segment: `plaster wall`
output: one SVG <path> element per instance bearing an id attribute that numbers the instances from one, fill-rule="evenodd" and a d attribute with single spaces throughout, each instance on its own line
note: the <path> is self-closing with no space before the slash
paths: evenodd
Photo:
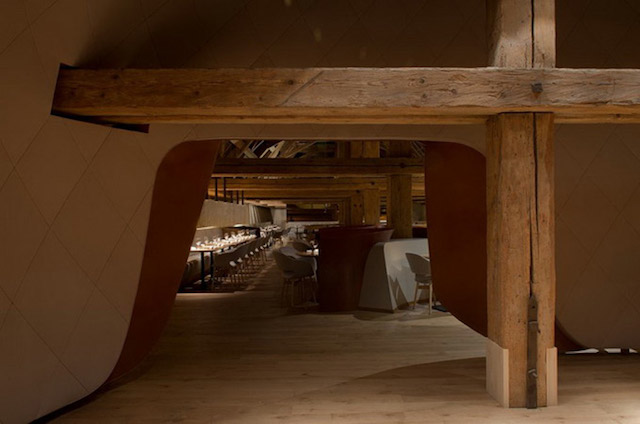
<path id="1" fill-rule="evenodd" d="M 251 206 L 211 200 L 205 200 L 203 204 L 199 220 L 198 221 L 198 227 L 229 227 L 238 224 L 242 224 L 247 225 L 251 223 L 250 214 Z"/>
<path id="2" fill-rule="evenodd" d="M 279 226 L 284 229 L 286 227 L 287 219 L 287 215 L 286 208 L 271 208 L 271 212 L 273 217 L 273 224 Z"/>

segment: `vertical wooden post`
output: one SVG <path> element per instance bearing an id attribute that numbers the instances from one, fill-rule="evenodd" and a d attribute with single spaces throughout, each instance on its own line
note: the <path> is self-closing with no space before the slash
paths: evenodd
<path id="1" fill-rule="evenodd" d="M 349 158 L 350 156 L 350 142 L 346 141 L 336 141 L 336 158 L 340 159 Z"/>
<path id="2" fill-rule="evenodd" d="M 339 217 L 338 215 L 339 224 L 344 225 L 348 225 L 350 222 L 350 199 L 345 199 L 338 203 L 339 211 Z"/>
<path id="3" fill-rule="evenodd" d="M 364 218 L 364 223 L 367 225 L 379 225 L 380 219 L 380 191 L 377 189 L 368 189 L 362 191 L 363 198 Z"/>
<path id="4" fill-rule="evenodd" d="M 412 177 L 409 175 L 389 175 L 387 180 L 387 227 L 393 228 L 394 232 L 391 238 L 412 238 L 413 219 L 412 208 Z M 389 141 L 388 157 L 411 157 L 411 141 Z"/>
<path id="5" fill-rule="evenodd" d="M 364 224 L 369 225 L 378 225 L 380 221 L 380 190 L 376 188 L 377 189 L 366 190 L 362 191 L 363 207 L 363 216 Z M 357 150 L 358 150 L 362 158 L 380 158 L 380 141 L 363 141 L 361 142 L 351 142 L 352 154 L 354 153 L 354 143 L 361 143 Z"/>
<path id="6" fill-rule="evenodd" d="M 557 378 L 554 343 L 555 299 L 555 280 L 553 140 L 553 115 L 536 113 L 508 113 L 489 118 L 487 129 L 487 202 L 488 318 L 487 389 L 504 406 L 533 408 L 556 403 Z M 488 0 L 490 65 L 519 68 L 542 68 L 555 66 L 555 31 L 554 0 Z M 545 88 L 532 86 L 534 93 Z"/>
<path id="7" fill-rule="evenodd" d="M 223 177 L 223 201 L 226 202 L 227 202 L 227 193 L 226 182 L 226 178 Z"/>
<path id="8" fill-rule="evenodd" d="M 411 238 L 413 223 L 411 182 L 413 178 L 409 175 L 388 175 L 387 208 L 387 227 L 393 228 L 394 232 L 391 238 Z"/>
<path id="9" fill-rule="evenodd" d="M 344 156 L 344 148 L 342 157 L 361 158 L 380 158 L 380 141 L 351 141 L 347 143 L 348 149 L 348 155 Z"/>
<path id="10" fill-rule="evenodd" d="M 380 158 L 380 141 L 364 141 L 362 147 L 362 158 Z"/>
<path id="11" fill-rule="evenodd" d="M 359 191 L 358 191 L 350 197 L 350 201 L 349 225 L 362 225 L 364 218 L 364 205 L 363 194 Z"/>
<path id="12" fill-rule="evenodd" d="M 349 144 L 350 155 L 348 155 L 352 158 L 362 158 L 363 156 L 363 146 L 364 142 L 362 141 L 350 141 Z"/>
<path id="13" fill-rule="evenodd" d="M 218 193 L 218 177 L 214 178 L 215 190 L 215 200 L 217 201 L 219 200 Z"/>

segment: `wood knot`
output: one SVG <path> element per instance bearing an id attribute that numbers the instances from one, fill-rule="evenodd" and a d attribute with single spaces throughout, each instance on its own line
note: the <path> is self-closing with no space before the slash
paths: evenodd
<path id="1" fill-rule="evenodd" d="M 536 82 L 531 84 L 532 93 L 539 94 L 543 92 L 543 84 L 540 82 Z"/>

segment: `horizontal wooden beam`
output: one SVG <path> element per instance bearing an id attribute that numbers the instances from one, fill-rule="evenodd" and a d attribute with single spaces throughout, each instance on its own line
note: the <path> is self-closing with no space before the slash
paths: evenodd
<path id="1" fill-rule="evenodd" d="M 292 204 L 329 204 L 340 203 L 345 201 L 349 199 L 349 197 L 304 197 L 300 198 L 294 197 L 296 198 L 268 199 L 252 199 L 255 200 L 263 200 L 270 201 L 277 200 L 287 205 Z"/>
<path id="2" fill-rule="evenodd" d="M 349 159 L 233 159 L 223 158 L 216 161 L 213 173 L 213 177 L 228 176 L 343 176 L 405 174 L 424 175 L 424 163 L 423 159 L 401 158 L 371 158 Z"/>
<path id="3" fill-rule="evenodd" d="M 372 124 L 475 124 L 484 122 L 489 115 L 510 112 L 555 112 L 557 122 L 640 122 L 640 70 L 600 69 L 512 69 L 490 68 L 325 68 L 283 69 L 136 69 L 112 70 L 60 69 L 52 109 L 53 114 L 105 122 L 128 124 L 146 124 L 156 122 L 179 123 L 251 123 L 330 124 L 349 123 Z"/>
<path id="4" fill-rule="evenodd" d="M 253 190 L 261 190 L 265 191 L 272 190 L 322 190 L 326 191 L 343 190 L 362 190 L 371 189 L 386 190 L 387 186 L 387 176 L 380 177 L 342 177 L 338 178 L 330 177 L 314 177 L 310 178 L 306 177 L 288 178 L 284 177 L 272 178 L 226 178 L 226 186 L 228 190 L 240 191 Z M 413 188 L 424 189 L 424 178 L 420 176 L 413 176 L 412 181 Z M 215 187 L 215 183 L 213 179 L 209 184 L 210 189 Z"/>
<path id="5" fill-rule="evenodd" d="M 275 199 L 306 198 L 326 197 L 329 196 L 338 198 L 347 197 L 363 193 L 361 191 L 353 190 L 329 191 L 329 192 L 316 189 L 306 191 L 298 190 L 288 190 L 250 190 L 244 192 L 245 199 L 262 199 L 266 200 Z M 416 197 L 424 197 L 425 193 L 424 188 L 420 189 L 412 189 L 412 195 Z M 380 193 L 381 197 L 387 197 L 387 191 L 381 191 Z"/>

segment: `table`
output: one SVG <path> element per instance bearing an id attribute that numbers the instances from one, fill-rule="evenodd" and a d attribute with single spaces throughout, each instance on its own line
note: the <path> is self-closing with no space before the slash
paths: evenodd
<path id="1" fill-rule="evenodd" d="M 210 265 L 209 269 L 210 275 L 210 281 L 213 285 L 214 277 L 214 258 L 215 252 L 220 251 L 220 248 L 192 248 L 191 251 L 194 252 L 199 252 L 201 257 L 201 280 L 202 288 L 209 288 L 205 281 L 206 277 L 205 264 L 205 253 L 209 252 L 210 258 Z"/>
<path id="2" fill-rule="evenodd" d="M 204 258 L 206 253 L 208 252 L 210 256 L 210 268 L 209 266 L 210 280 L 212 285 L 214 281 L 214 272 L 215 254 L 223 252 L 239 246 L 256 238 L 255 234 L 248 236 L 242 236 L 236 243 L 223 241 L 217 242 L 218 246 L 208 246 L 205 244 L 199 245 L 196 247 L 191 247 L 190 251 L 200 253 L 201 261 L 201 283 L 203 289 L 208 289 L 209 287 L 206 283 L 206 270 Z M 222 243 L 222 248 L 220 245 Z"/>
<path id="3" fill-rule="evenodd" d="M 310 250 L 312 249 L 303 252 L 299 252 L 301 251 L 296 252 L 297 255 L 305 257 L 315 257 L 319 256 L 319 250 L 317 249 Z"/>

